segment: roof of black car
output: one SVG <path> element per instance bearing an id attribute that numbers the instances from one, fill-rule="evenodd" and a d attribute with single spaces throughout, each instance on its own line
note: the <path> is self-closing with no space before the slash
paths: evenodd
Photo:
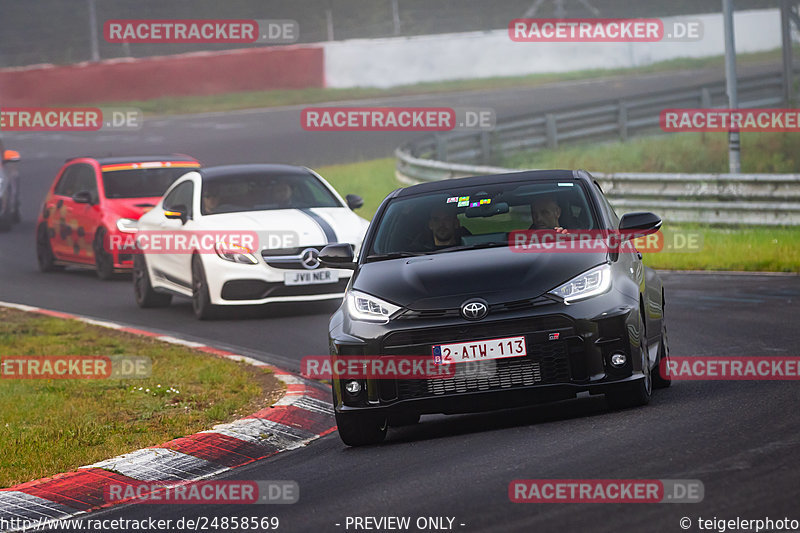
<path id="1" fill-rule="evenodd" d="M 65 161 L 69 161 L 84 158 L 88 158 L 95 159 L 101 165 L 114 164 L 135 163 L 161 161 L 168 162 L 176 161 L 187 162 L 194 162 L 198 161 L 190 156 L 182 154 L 155 154 L 151 155 L 117 156 L 94 157 L 92 156 L 79 156 L 70 158 Z"/>
<path id="2" fill-rule="evenodd" d="M 566 170 L 532 170 L 500 174 L 486 175 L 442 180 L 414 185 L 396 191 L 396 197 L 450 189 L 458 187 L 472 186 L 500 182 L 532 181 L 541 180 L 573 180 L 588 179 L 588 174 L 580 171 Z"/>
<path id="3" fill-rule="evenodd" d="M 291 176 L 310 176 L 309 170 L 303 167 L 281 164 L 235 164 L 233 165 L 226 165 L 203 168 L 200 172 L 203 180 L 216 179 L 223 179 L 229 176 L 238 176 L 252 174 L 262 176 L 280 176 L 284 177 Z"/>

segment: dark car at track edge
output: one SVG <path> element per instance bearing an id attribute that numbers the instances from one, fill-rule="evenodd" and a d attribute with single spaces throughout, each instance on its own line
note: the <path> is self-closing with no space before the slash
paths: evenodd
<path id="1" fill-rule="evenodd" d="M 648 404 L 653 388 L 669 386 L 669 376 L 659 374 L 659 362 L 669 357 L 664 316 L 664 289 L 658 273 L 642 264 L 642 256 L 635 248 L 616 245 L 601 250 L 527 253 L 511 248 L 513 233 L 543 228 L 562 235 L 586 230 L 627 234 L 620 242 L 658 231 L 662 219 L 651 213 L 628 213 L 619 219 L 592 175 L 582 170 L 543 170 L 445 180 L 398 189 L 385 198 L 374 217 L 357 258 L 349 245 L 331 244 L 319 254 L 324 265 L 355 269 L 342 304 L 328 324 L 331 360 L 368 356 L 431 357 L 439 364 L 455 364 L 454 375 L 445 379 L 378 379 L 333 375 L 333 399 L 339 434 L 344 443 L 353 446 L 378 443 L 385 438 L 388 427 L 418 422 L 421 414 L 478 412 L 573 398 L 579 394 L 604 395 L 612 409 Z"/>

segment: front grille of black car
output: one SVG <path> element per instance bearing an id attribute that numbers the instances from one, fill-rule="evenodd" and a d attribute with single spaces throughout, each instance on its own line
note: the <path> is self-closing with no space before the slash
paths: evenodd
<path id="1" fill-rule="evenodd" d="M 432 345 L 513 336 L 526 336 L 527 356 L 457 364 L 456 376 L 450 378 L 422 379 L 390 381 L 382 379 L 380 397 L 386 401 L 434 397 L 460 393 L 499 390 L 543 384 L 569 383 L 573 377 L 570 362 L 570 354 L 582 353 L 583 349 L 583 340 L 575 335 L 572 320 L 565 316 L 555 315 L 494 322 L 467 324 L 459 326 L 398 331 L 388 334 L 384 340 L 382 353 L 389 355 L 403 355 L 432 356 Z M 559 332 L 559 340 L 549 340 L 550 333 Z"/>
<path id="2" fill-rule="evenodd" d="M 541 296 L 537 298 L 519 300 L 489 305 L 488 317 L 499 314 L 499 313 L 520 311 L 555 303 L 555 301 L 545 296 Z M 396 318 L 405 320 L 456 317 L 460 316 L 460 308 L 446 308 L 442 309 L 416 310 L 407 310 Z"/>
<path id="3" fill-rule="evenodd" d="M 465 371 L 458 369 L 455 376 L 451 378 L 404 380 L 397 380 L 397 399 L 401 400 L 440 396 L 448 394 L 498 390 L 542 384 L 565 383 L 570 381 L 570 372 L 565 342 L 560 342 L 528 346 L 528 356 L 469 363 L 459 365 L 472 365 L 472 368 Z M 496 366 L 493 370 L 490 365 L 493 361 Z"/>

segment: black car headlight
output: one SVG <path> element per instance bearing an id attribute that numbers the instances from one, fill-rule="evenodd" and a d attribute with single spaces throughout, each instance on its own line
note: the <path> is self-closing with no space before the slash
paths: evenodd
<path id="1" fill-rule="evenodd" d="M 354 290 L 349 290 L 346 296 L 347 308 L 349 315 L 352 319 L 364 321 L 384 323 L 389 321 L 390 317 L 398 311 L 400 307 L 389 303 L 371 295 Z"/>
<path id="2" fill-rule="evenodd" d="M 607 263 L 593 268 L 577 276 L 561 285 L 553 289 L 548 293 L 562 298 L 565 304 L 568 304 L 589 298 L 605 293 L 611 288 L 611 267 Z"/>

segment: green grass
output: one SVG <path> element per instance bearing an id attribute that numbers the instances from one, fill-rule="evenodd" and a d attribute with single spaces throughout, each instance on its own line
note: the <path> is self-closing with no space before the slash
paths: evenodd
<path id="1" fill-rule="evenodd" d="M 143 101 L 105 102 L 101 104 L 86 101 L 86 105 L 101 105 L 105 107 L 134 107 L 140 109 L 147 115 L 185 114 L 294 105 L 407 95 L 443 93 L 457 91 L 493 90 L 507 88 L 534 87 L 545 84 L 602 77 L 620 77 L 652 73 L 723 66 L 723 56 L 715 56 L 707 58 L 682 58 L 660 62 L 638 68 L 595 69 L 561 73 L 548 73 L 523 76 L 471 79 L 421 83 L 385 89 L 371 88 L 349 88 L 345 89 L 323 88 L 237 92 L 215 95 L 172 96 Z M 737 62 L 742 65 L 773 61 L 778 65 L 781 57 L 779 49 L 765 52 L 738 55 Z"/>
<path id="2" fill-rule="evenodd" d="M 699 242 L 703 243 L 695 250 L 664 250 L 659 253 L 643 253 L 643 260 L 646 265 L 658 269 L 693 270 L 765 271 L 800 273 L 800 227 L 735 227 L 727 228 L 685 224 L 672 224 L 665 226 L 664 233 L 699 234 Z"/>
<path id="3" fill-rule="evenodd" d="M 152 374 L 150 378 L 120 380 L 108 379 L 86 380 L 64 379 L 0 379 L 0 488 L 70 470 L 124 453 L 211 428 L 215 424 L 244 416 L 270 404 L 283 387 L 271 374 L 247 365 L 147 338 L 79 322 L 0 308 L 0 355 L 125 355 L 148 356 L 152 361 Z"/>
<path id="4" fill-rule="evenodd" d="M 364 206 L 355 212 L 370 221 L 381 202 L 392 191 L 402 186 L 394 177 L 395 163 L 395 158 L 384 158 L 380 159 L 354 163 L 325 166 L 315 169 L 343 195 L 351 193 L 361 196 L 364 200 Z"/>
<path id="5" fill-rule="evenodd" d="M 503 159 L 499 164 L 513 168 L 581 168 L 600 173 L 617 172 L 658 172 L 723 173 L 728 172 L 728 141 L 726 133 L 673 133 L 636 138 L 625 142 L 565 146 L 557 149 L 522 153 Z M 800 133 L 758 133 L 746 132 L 741 134 L 741 165 L 743 173 L 787 173 L 800 172 Z"/>

